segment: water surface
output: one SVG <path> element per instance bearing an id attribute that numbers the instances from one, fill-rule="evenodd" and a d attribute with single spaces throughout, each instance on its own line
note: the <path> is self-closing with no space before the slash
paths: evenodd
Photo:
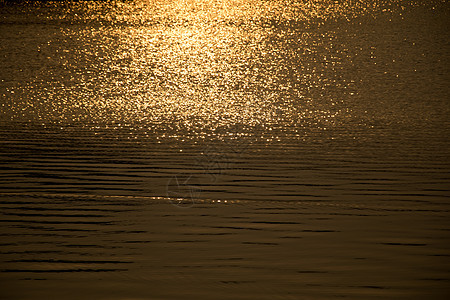
<path id="1" fill-rule="evenodd" d="M 379 298 L 404 299 L 448 296 L 449 264 L 449 165 L 448 39 L 448 4 L 443 1 L 410 4 L 405 1 L 362 1 L 352 5 L 344 1 L 235 1 L 161 1 L 6 4 L 0 8 L 0 147 L 1 261 L 1 294 L 8 299 L 88 298 L 109 299 L 230 299 Z"/>

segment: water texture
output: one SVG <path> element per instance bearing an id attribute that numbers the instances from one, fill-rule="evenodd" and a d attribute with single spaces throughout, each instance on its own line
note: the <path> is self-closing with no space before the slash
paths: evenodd
<path id="1" fill-rule="evenodd" d="M 294 0 L 154 1 L 115 2 L 5 2 L 0 5 L 0 287 L 0 299 L 256 299 L 424 299 L 446 299 L 449 295 L 450 103 L 448 99 L 449 31 L 449 5 L 444 1 L 298 1 Z"/>

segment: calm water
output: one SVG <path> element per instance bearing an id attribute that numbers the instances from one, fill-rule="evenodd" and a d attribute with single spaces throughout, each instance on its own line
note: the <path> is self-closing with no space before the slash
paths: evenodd
<path id="1" fill-rule="evenodd" d="M 153 1 L 121 3 L 85 2 L 74 3 L 10 4 L 0 5 L 0 236 L 0 299 L 300 299 L 345 298 L 356 299 L 445 299 L 450 295 L 449 224 L 450 169 L 449 41 L 449 5 L 443 1 L 360 1 L 353 5 L 346 1 L 247 0 Z"/>

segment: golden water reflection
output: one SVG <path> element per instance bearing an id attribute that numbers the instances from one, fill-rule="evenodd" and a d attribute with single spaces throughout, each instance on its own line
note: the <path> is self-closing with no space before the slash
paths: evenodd
<path id="1" fill-rule="evenodd" d="M 433 0 L 415 9 L 412 1 L 287 1 L 199 1 L 53 2 L 6 5 L 0 8 L 0 147 L 1 163 L 0 197 L 3 244 L 0 259 L 4 298 L 28 298 L 67 299 L 69 290 L 74 299 L 88 293 L 104 299 L 134 298 L 211 299 L 210 295 L 233 295 L 258 299 L 272 299 L 297 295 L 350 297 L 358 299 L 424 295 L 443 295 L 448 285 L 448 202 L 450 175 L 450 104 L 448 100 L 448 10 L 433 10 Z"/>
<path id="2" fill-rule="evenodd" d="M 68 124 L 79 123 L 96 128 L 100 125 L 119 125 L 136 126 L 151 132 L 161 127 L 174 129 L 179 134 L 204 135 L 209 131 L 238 125 L 241 129 L 258 127 L 264 130 L 296 131 L 305 126 L 323 129 L 342 125 L 348 122 L 361 123 L 366 111 L 360 108 L 358 112 L 348 103 L 358 95 L 357 87 L 362 80 L 349 68 L 360 55 L 370 51 L 372 60 L 374 48 L 357 49 L 335 33 L 351 19 L 366 15 L 373 16 L 403 9 L 399 2 L 361 1 L 350 4 L 346 1 L 263 1 L 259 0 L 203 1 L 136 1 L 124 3 L 83 2 L 66 5 L 54 3 L 40 6 L 40 13 L 58 24 L 63 21 L 67 26 L 56 27 L 47 37 L 38 25 L 30 45 L 32 54 L 38 56 L 41 66 L 27 66 L 28 76 L 7 91 L 9 115 L 10 119 Z"/>

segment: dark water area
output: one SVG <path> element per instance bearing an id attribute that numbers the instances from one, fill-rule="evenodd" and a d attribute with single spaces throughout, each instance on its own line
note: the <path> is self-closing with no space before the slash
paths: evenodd
<path id="1" fill-rule="evenodd" d="M 447 299 L 449 295 L 450 124 L 449 79 L 449 5 L 444 1 L 275 1 L 245 0 L 223 1 L 160 1 L 105 2 L 101 1 L 0 3 L 0 290 L 0 299 L 381 299 Z"/>

